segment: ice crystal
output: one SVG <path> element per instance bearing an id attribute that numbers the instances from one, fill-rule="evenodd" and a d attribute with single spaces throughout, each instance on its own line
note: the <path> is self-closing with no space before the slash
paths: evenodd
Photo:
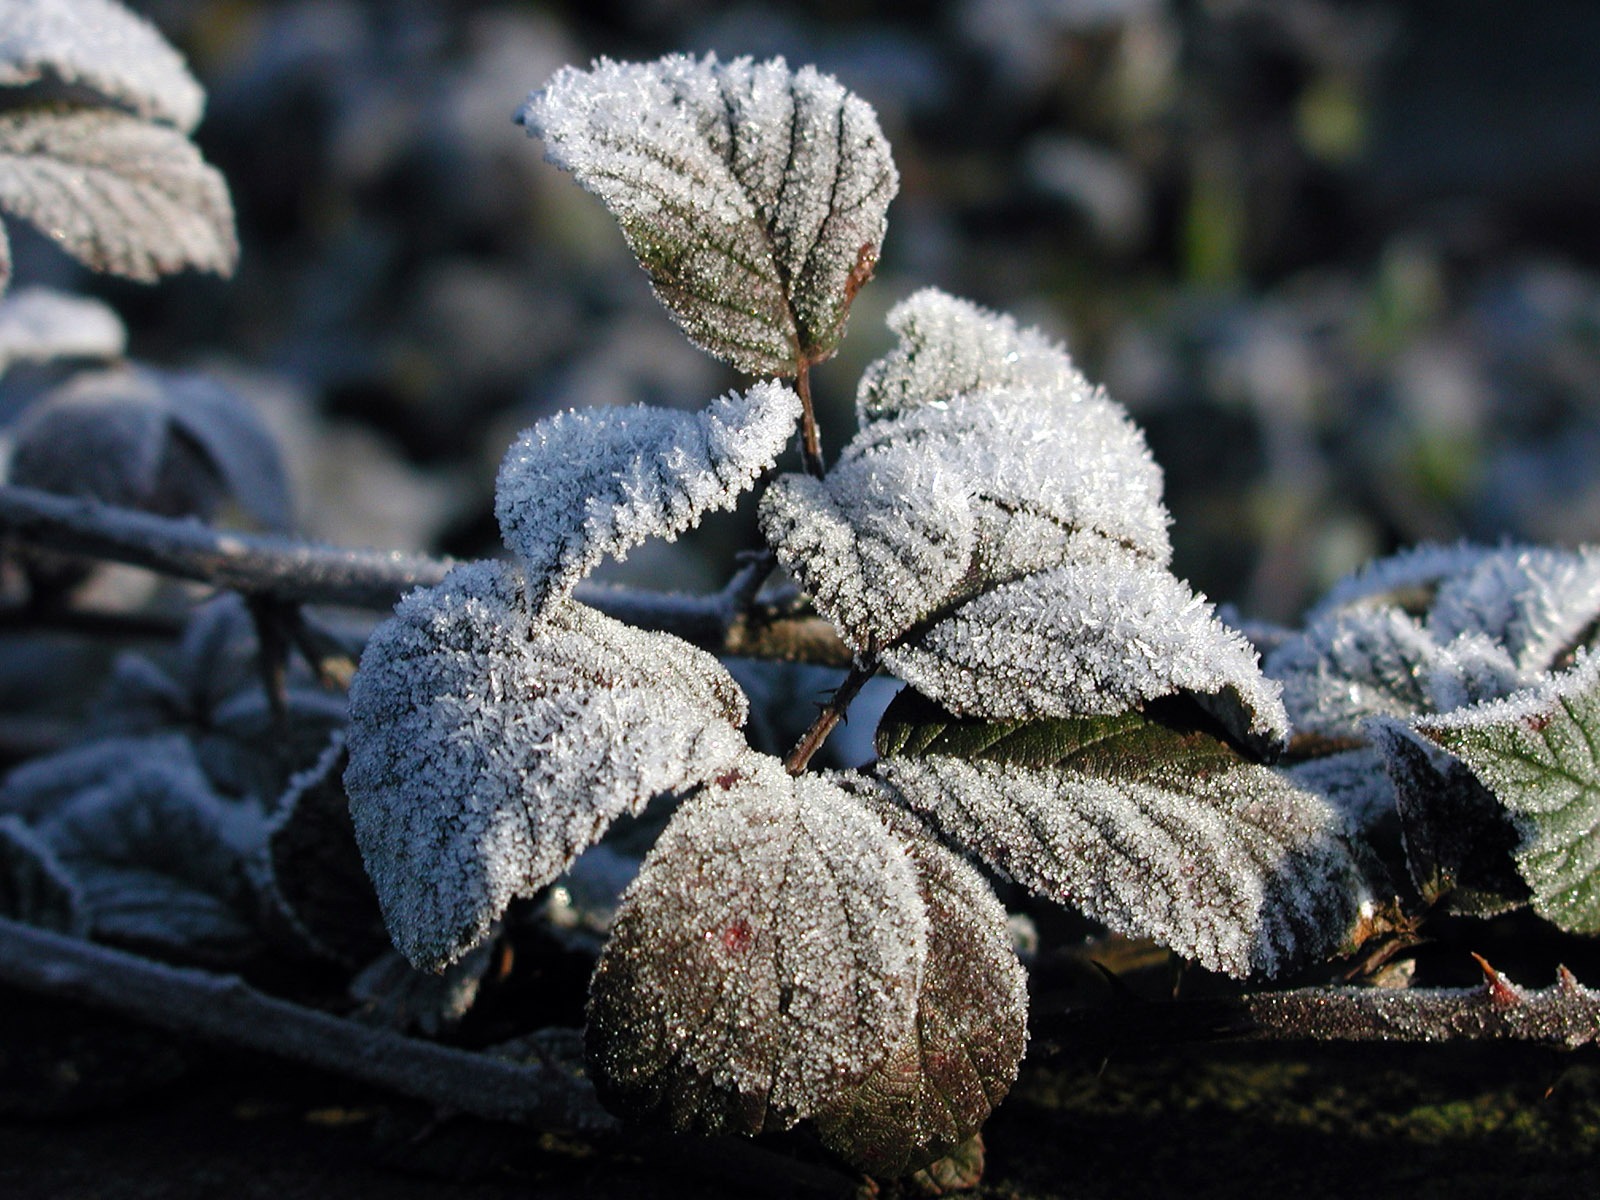
<path id="1" fill-rule="evenodd" d="M 0 7 L 0 85 L 17 86 L 49 79 L 91 90 L 145 118 L 167 122 L 186 134 L 199 123 L 205 96 L 180 57 L 151 23 L 113 0 L 9 0 Z"/>
<path id="2" fill-rule="evenodd" d="M 730 771 L 684 801 L 630 886 L 592 981 L 588 1031 L 590 1059 L 607 1106 L 631 1116 L 657 1115 L 680 1130 L 756 1133 L 818 1113 L 845 1088 L 863 1081 L 914 1031 L 930 930 L 913 861 L 880 820 L 836 786 L 816 776 L 789 777 L 778 761 L 749 751 Z"/>
<path id="3" fill-rule="evenodd" d="M 856 651 L 876 654 L 887 667 L 957 712 L 1006 717 L 1116 711 L 1146 699 L 1181 690 L 1214 697 L 1252 739 L 1274 743 L 1286 729 L 1275 686 L 1262 678 L 1250 645 L 1218 621 L 1212 608 L 1166 571 L 1170 556 L 1159 474 L 1140 433 L 1118 406 L 1084 380 L 1063 350 L 1007 318 L 927 290 L 900 305 L 889 317 L 900 346 L 866 372 L 858 400 L 864 426 L 824 479 L 782 475 L 763 497 L 760 523 L 782 562 Z"/>
<path id="4" fill-rule="evenodd" d="M 1600 932 L 1600 737 L 1600 656 L 1583 652 L 1575 666 L 1505 698 L 1413 722 L 1420 733 L 1461 760 L 1509 814 L 1518 837 L 1513 853 L 1519 872 L 1531 890 L 1534 909 L 1564 929 L 1584 933 Z"/>
<path id="5" fill-rule="evenodd" d="M 855 291 L 868 276 L 884 239 L 886 207 L 899 186 L 889 149 L 870 106 L 810 66 L 792 72 L 782 60 L 724 62 L 673 55 L 645 65 L 600 60 L 588 71 L 567 67 L 531 97 L 517 119 L 546 142 L 547 156 L 608 205 L 662 301 L 698 346 L 750 373 L 786 375 L 833 352 Z"/>
<path id="6" fill-rule="evenodd" d="M 185 267 L 231 275 L 238 255 L 233 212 L 225 182 L 181 131 L 110 109 L 61 105 L 26 108 L 0 113 L 0 208 L 33 223 L 62 249 L 92 269 L 148 283 Z"/>
<path id="7" fill-rule="evenodd" d="M 417 967 L 438 970 L 473 947 L 514 896 L 529 896 L 553 880 L 623 812 L 638 812 L 651 797 L 714 777 L 743 750 L 744 697 L 716 660 L 672 637 L 635 630 L 569 600 L 549 605 L 539 620 L 529 616 L 518 577 L 497 563 L 459 567 L 437 588 L 411 593 L 372 637 L 351 690 L 351 760 L 345 778 L 358 839 L 394 942 Z"/>
<path id="8" fill-rule="evenodd" d="M 899 1176 L 955 1149 L 979 1129 L 1014 1081 L 1027 1042 L 1027 979 L 1013 947 L 1005 910 L 975 867 L 943 846 L 909 811 L 884 797 L 869 804 L 911 856 L 929 918 L 928 949 L 914 1028 L 860 1084 L 844 1090 L 816 1116 L 824 1143 L 862 1170 L 881 1176 Z M 871 799 L 871 781 L 842 775 L 836 782 Z"/>
<path id="9" fill-rule="evenodd" d="M 102 302 L 42 287 L 30 287 L 17 290 L 0 301 L 0 375 L 18 361 L 46 361 L 59 358 L 107 359 L 121 357 L 126 347 L 126 330 L 116 314 Z"/>
<path id="10" fill-rule="evenodd" d="M 741 395 L 733 392 L 695 413 L 639 405 L 590 413 L 562 413 L 526 430 L 505 456 L 497 482 L 496 512 L 506 544 L 523 560 L 532 611 L 564 596 L 607 555 L 624 558 L 628 550 L 655 536 L 670 539 L 696 524 L 705 512 L 728 508 L 774 462 L 792 434 L 800 413 L 800 400 L 791 389 L 768 381 Z"/>

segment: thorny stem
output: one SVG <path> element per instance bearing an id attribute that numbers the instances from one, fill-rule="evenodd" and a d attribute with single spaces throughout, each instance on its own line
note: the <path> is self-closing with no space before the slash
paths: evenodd
<path id="1" fill-rule="evenodd" d="M 386 611 L 405 591 L 438 584 L 456 563 L 450 559 L 328 547 L 278 536 L 219 531 L 197 521 L 166 518 L 88 500 L 8 485 L 0 487 L 0 531 L 11 541 L 112 561 L 288 604 L 324 604 Z M 579 586 L 578 599 L 615 617 L 645 629 L 672 633 L 709 652 L 835 666 L 848 664 L 849 654 L 827 622 L 815 617 L 783 615 L 761 620 L 740 620 L 743 601 L 729 592 L 693 597 L 619 588 Z"/>
<path id="2" fill-rule="evenodd" d="M 796 390 L 802 402 L 802 453 L 805 470 L 814 477 L 821 478 L 826 474 L 826 468 L 822 457 L 819 432 L 815 417 L 810 385 L 810 362 L 802 356 L 796 364 Z"/>
<path id="3" fill-rule="evenodd" d="M 876 660 L 866 659 L 852 666 L 851 670 L 827 704 L 823 706 L 816 719 L 785 760 L 785 766 L 789 774 L 797 776 L 805 771 L 811 759 L 824 743 L 835 727 L 845 719 L 849 706 L 866 683 L 877 673 Z"/>

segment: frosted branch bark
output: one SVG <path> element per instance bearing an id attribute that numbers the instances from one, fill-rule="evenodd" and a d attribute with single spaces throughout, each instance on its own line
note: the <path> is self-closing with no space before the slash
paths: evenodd
<path id="1" fill-rule="evenodd" d="M 0 535 L 10 542 L 126 564 L 255 596 L 291 603 L 315 603 L 386 611 L 409 589 L 437 585 L 455 563 L 450 559 L 323 546 L 280 536 L 220 531 L 193 520 L 178 520 L 18 486 L 0 486 Z M 709 596 L 685 596 L 597 586 L 579 588 L 578 598 L 611 616 L 646 629 L 672 633 L 709 652 L 835 666 L 849 665 L 850 656 L 826 621 L 813 617 L 763 612 L 744 603 L 748 580 L 736 575 L 734 586 Z"/>
<path id="2" fill-rule="evenodd" d="M 590 1085 L 551 1067 L 525 1065 L 376 1029 L 266 995 L 235 977 L 170 966 L 114 949 L 0 918 L 0 980 L 35 993 L 78 1001 L 177 1032 L 289 1059 L 440 1106 L 490 1119 L 530 1123 L 547 1130 L 593 1133 L 610 1131 L 616 1122 L 600 1108 Z"/>

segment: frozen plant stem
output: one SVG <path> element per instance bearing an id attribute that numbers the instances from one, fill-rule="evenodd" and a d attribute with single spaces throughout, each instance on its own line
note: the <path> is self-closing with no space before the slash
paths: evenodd
<path id="1" fill-rule="evenodd" d="M 802 452 L 805 469 L 808 474 L 820 479 L 826 474 L 826 468 L 822 458 L 819 431 L 815 417 L 810 385 L 810 363 L 802 357 L 796 364 L 796 390 L 802 402 L 801 428 L 802 432 Z"/>
<path id="2" fill-rule="evenodd" d="M 785 761 L 785 766 L 790 775 L 800 775 L 806 770 L 811 759 L 824 743 L 835 727 L 846 718 L 848 708 L 865 684 L 877 673 L 876 661 L 869 659 L 855 665 Z"/>

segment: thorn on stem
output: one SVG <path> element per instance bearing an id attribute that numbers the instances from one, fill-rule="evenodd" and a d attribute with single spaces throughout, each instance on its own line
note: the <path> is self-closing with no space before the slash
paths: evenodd
<path id="1" fill-rule="evenodd" d="M 1474 952 L 1472 956 L 1484 974 L 1487 999 L 1497 1008 L 1509 1008 L 1520 1004 L 1523 998 L 1521 990 L 1490 965 L 1484 957 Z"/>

